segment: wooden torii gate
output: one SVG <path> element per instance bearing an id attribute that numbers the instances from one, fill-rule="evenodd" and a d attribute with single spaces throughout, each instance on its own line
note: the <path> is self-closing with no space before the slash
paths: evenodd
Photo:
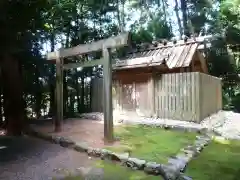
<path id="1" fill-rule="evenodd" d="M 56 104 L 57 108 L 55 122 L 55 131 L 57 132 L 61 131 L 62 127 L 63 117 L 63 70 L 65 70 L 73 68 L 94 66 L 99 65 L 103 65 L 103 81 L 104 113 L 104 139 L 108 141 L 113 141 L 113 124 L 112 101 L 112 66 L 111 53 L 110 49 L 120 47 L 127 46 L 129 42 L 129 33 L 124 33 L 117 36 L 112 37 L 87 44 L 82 44 L 72 48 L 62 49 L 58 51 L 47 53 L 47 60 L 56 60 Z M 101 59 L 77 63 L 64 64 L 64 58 L 76 56 L 83 54 L 86 54 L 92 52 L 99 51 L 102 50 L 103 57 Z"/>

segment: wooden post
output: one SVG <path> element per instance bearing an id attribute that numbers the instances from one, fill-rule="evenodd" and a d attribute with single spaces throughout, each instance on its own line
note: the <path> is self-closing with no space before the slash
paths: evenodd
<path id="1" fill-rule="evenodd" d="M 55 132 L 60 132 L 62 130 L 63 114 L 63 74 L 62 63 L 62 59 L 59 57 L 57 57 L 56 62 L 56 104 L 57 110 L 55 121 Z"/>
<path id="2" fill-rule="evenodd" d="M 104 107 L 105 105 L 104 112 L 104 139 L 108 141 L 108 142 L 112 142 L 114 140 L 113 133 L 113 115 L 112 96 L 112 61 L 110 55 L 110 49 L 108 48 L 103 48 L 103 56 L 104 60 L 103 67 L 103 91 L 104 91 L 103 95 L 104 99 Z"/>

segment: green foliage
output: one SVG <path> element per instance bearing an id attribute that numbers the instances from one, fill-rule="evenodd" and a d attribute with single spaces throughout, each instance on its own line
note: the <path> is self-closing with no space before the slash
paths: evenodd
<path id="1" fill-rule="evenodd" d="M 234 109 L 235 110 L 238 112 L 240 112 L 240 93 L 238 93 L 233 97 L 232 102 Z"/>

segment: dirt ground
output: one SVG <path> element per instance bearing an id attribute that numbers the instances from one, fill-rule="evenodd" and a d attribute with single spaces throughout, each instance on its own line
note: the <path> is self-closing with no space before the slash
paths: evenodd
<path id="1" fill-rule="evenodd" d="M 95 158 L 90 158 L 84 153 L 80 153 L 70 149 L 64 148 L 58 145 L 39 139 L 26 136 L 20 137 L 16 137 L 0 136 L 0 180 L 45 180 L 52 179 L 52 177 L 61 178 L 65 177 L 68 173 L 77 174 L 81 173 L 83 168 L 89 168 L 94 167 L 95 162 Z"/>
<path id="2" fill-rule="evenodd" d="M 40 125 L 35 125 L 33 126 L 35 130 L 37 130 L 41 132 L 48 133 L 61 136 L 67 137 L 77 142 L 85 142 L 90 146 L 96 148 L 102 148 L 105 146 L 111 145 L 115 145 L 119 142 L 115 142 L 110 144 L 106 142 L 104 142 L 104 129 L 103 122 L 101 121 L 92 120 L 88 119 L 81 119 L 73 118 L 75 119 L 70 119 L 64 120 L 62 132 L 58 133 L 55 133 L 53 124 L 49 123 L 44 124 Z"/>

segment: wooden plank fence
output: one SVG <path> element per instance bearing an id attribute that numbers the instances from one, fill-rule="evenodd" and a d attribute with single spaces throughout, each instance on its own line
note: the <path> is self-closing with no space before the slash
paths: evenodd
<path id="1" fill-rule="evenodd" d="M 152 106 L 145 106 L 145 114 L 147 117 L 151 116 L 155 116 L 160 118 L 169 119 L 173 119 L 189 121 L 199 122 L 208 116 L 222 109 L 222 94 L 221 79 L 205 74 L 197 72 L 188 72 L 186 73 L 181 73 L 165 74 L 154 76 L 147 82 L 146 87 L 149 90 L 145 93 L 152 92 L 149 88 L 153 88 L 153 98 L 149 99 L 152 101 Z M 101 112 L 103 108 L 102 95 L 102 79 L 95 79 L 94 81 L 92 101 L 92 111 L 96 111 Z M 121 94 L 122 94 L 124 85 L 118 82 L 113 82 L 114 86 L 115 96 L 113 92 L 113 101 L 114 108 L 123 111 L 123 102 Z M 137 98 L 145 98 L 149 96 L 146 93 L 146 97 L 142 95 Z M 133 82 L 134 87 L 138 87 L 137 83 Z"/>

